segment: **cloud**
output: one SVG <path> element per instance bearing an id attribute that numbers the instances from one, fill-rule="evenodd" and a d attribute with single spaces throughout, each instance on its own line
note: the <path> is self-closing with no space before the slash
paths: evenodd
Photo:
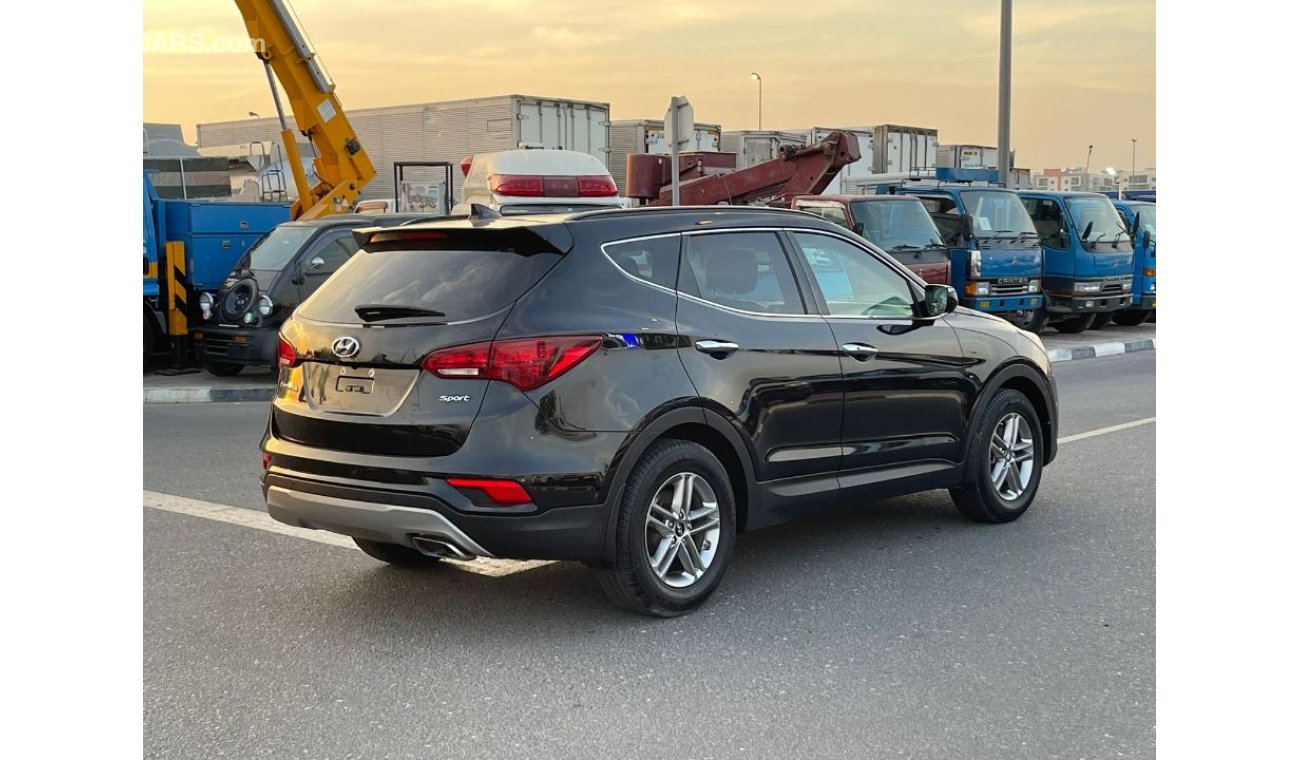
<path id="1" fill-rule="evenodd" d="M 562 49 L 570 49 L 600 46 L 621 39 L 618 35 L 585 30 L 579 31 L 567 26 L 539 26 L 532 29 L 532 35 L 545 44 Z"/>

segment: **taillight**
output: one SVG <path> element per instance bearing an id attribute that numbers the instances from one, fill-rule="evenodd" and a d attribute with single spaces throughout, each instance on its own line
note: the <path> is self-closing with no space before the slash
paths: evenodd
<path id="1" fill-rule="evenodd" d="M 292 345 L 281 336 L 278 343 L 278 356 L 277 363 L 280 368 L 291 368 L 298 365 L 300 361 Z"/>
<path id="2" fill-rule="evenodd" d="M 270 466 L 271 462 L 272 456 L 269 452 L 262 452 L 262 466 L 263 470 L 268 470 Z"/>
<path id="3" fill-rule="evenodd" d="M 492 192 L 500 195 L 532 197 L 610 197 L 618 194 L 617 186 L 609 175 L 522 175 L 494 174 L 489 177 L 489 187 Z"/>
<path id="4" fill-rule="evenodd" d="M 523 391 L 533 390 L 559 377 L 590 356 L 602 343 L 601 336 L 558 336 L 503 340 L 458 346 L 435 351 L 427 356 L 422 363 L 423 369 L 436 376 L 448 379 L 474 378 L 500 380 L 511 384 Z"/>
<path id="5" fill-rule="evenodd" d="M 473 161 L 473 155 L 464 157 L 460 163 L 460 167 L 463 176 L 467 176 L 470 171 Z"/>
<path id="6" fill-rule="evenodd" d="M 578 177 L 578 195 L 584 197 L 609 197 L 618 195 L 617 187 L 612 177 L 600 175 Z"/>
<path id="7" fill-rule="evenodd" d="M 530 503 L 532 498 L 521 484 L 515 481 L 509 480 L 474 478 L 448 478 L 447 483 L 461 491 L 466 489 L 480 491 L 486 495 L 494 504 L 506 506 Z"/>
<path id="8" fill-rule="evenodd" d="M 502 195 L 515 196 L 540 197 L 544 194 L 543 178 L 539 176 L 513 175 L 492 175 L 489 179 L 489 185 L 491 192 Z"/>

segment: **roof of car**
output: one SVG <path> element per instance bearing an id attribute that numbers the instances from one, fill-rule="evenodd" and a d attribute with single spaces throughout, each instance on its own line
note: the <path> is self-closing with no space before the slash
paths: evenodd
<path id="1" fill-rule="evenodd" d="M 409 213 L 377 214 L 359 214 L 353 213 L 333 215 L 309 220 L 297 220 L 286 223 L 292 225 L 321 227 L 345 225 L 350 226 L 396 226 L 406 224 L 420 220 L 433 220 L 439 218 L 437 215 L 407 212 Z"/>

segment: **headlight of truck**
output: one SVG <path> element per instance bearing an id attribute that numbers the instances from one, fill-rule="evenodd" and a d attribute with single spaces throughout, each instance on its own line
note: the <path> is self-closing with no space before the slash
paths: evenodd
<path id="1" fill-rule="evenodd" d="M 249 311 L 250 312 L 245 313 L 242 321 L 246 324 L 252 324 L 256 318 L 253 312 Z"/>
<path id="2" fill-rule="evenodd" d="M 1027 293 L 1038 293 L 1040 289 L 1040 280 L 1029 280 L 1027 287 Z"/>
<path id="3" fill-rule="evenodd" d="M 212 294 L 207 292 L 202 292 L 199 297 L 198 302 L 204 320 L 210 319 L 215 300 Z"/>
<path id="4" fill-rule="evenodd" d="M 268 296 L 264 294 L 258 300 L 257 308 L 258 314 L 264 317 L 269 316 L 273 309 L 274 305 L 272 301 Z"/>
<path id="5" fill-rule="evenodd" d="M 965 289 L 967 296 L 975 297 L 988 296 L 990 292 L 990 286 L 988 282 L 967 281 Z"/>
<path id="6" fill-rule="evenodd" d="M 1101 283 L 1097 282 L 1076 282 L 1074 290 L 1078 293 L 1098 293 L 1101 289 Z"/>
<path id="7" fill-rule="evenodd" d="M 1122 286 L 1123 291 L 1127 292 L 1131 291 L 1132 287 L 1131 281 L 1125 281 Z"/>
<path id="8" fill-rule="evenodd" d="M 981 275 L 982 263 L 982 259 L 981 252 L 977 249 L 969 251 L 969 277 L 976 278 Z"/>

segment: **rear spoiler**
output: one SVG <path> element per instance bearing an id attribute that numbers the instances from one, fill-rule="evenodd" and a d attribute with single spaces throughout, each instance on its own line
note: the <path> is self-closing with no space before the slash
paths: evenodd
<path id="1" fill-rule="evenodd" d="M 574 240 L 566 224 L 561 222 L 546 224 L 515 222 L 501 219 L 489 220 L 472 219 L 466 215 L 417 220 L 397 227 L 376 226 L 353 229 L 353 235 L 359 247 L 365 248 L 375 244 L 427 241 L 462 241 L 469 246 L 480 247 L 489 239 L 494 238 L 512 248 L 536 248 L 538 244 L 557 253 L 567 253 L 573 246 Z"/>

